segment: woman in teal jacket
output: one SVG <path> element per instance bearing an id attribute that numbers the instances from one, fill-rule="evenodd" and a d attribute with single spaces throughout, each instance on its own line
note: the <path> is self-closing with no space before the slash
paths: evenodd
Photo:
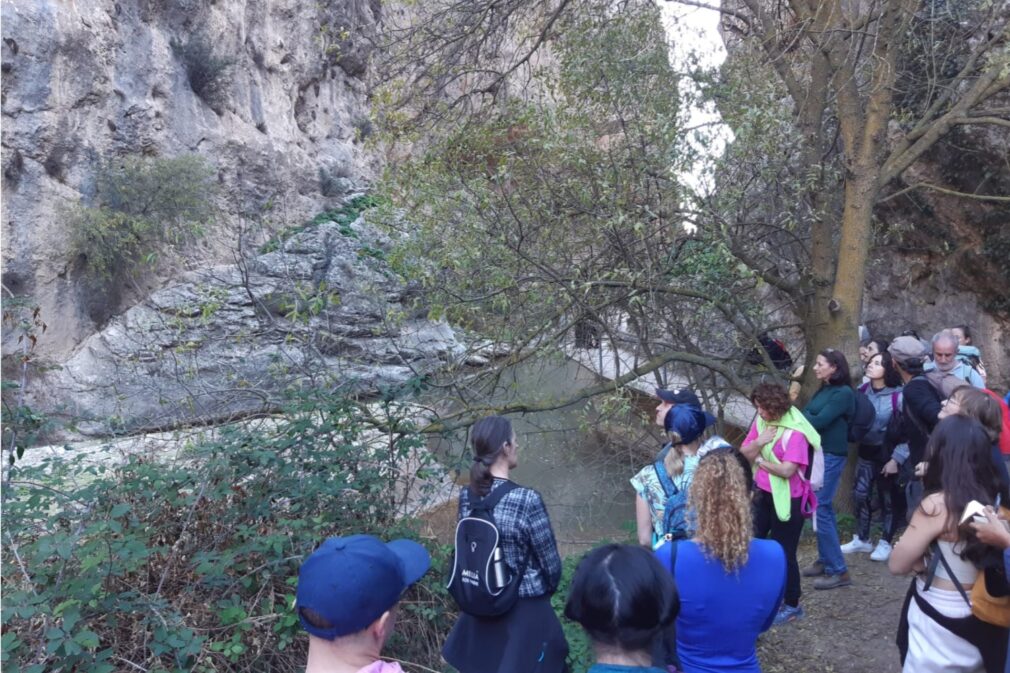
<path id="1" fill-rule="evenodd" d="M 847 460 L 849 423 L 855 411 L 855 394 L 847 361 L 843 353 L 834 349 L 827 349 L 818 354 L 813 369 L 815 376 L 821 383 L 821 387 L 803 410 L 804 415 L 815 429 L 820 433 L 825 465 L 823 486 L 817 493 L 818 506 L 816 516 L 818 552 L 818 560 L 803 570 L 802 575 L 819 578 L 814 582 L 814 589 L 829 589 L 850 585 L 851 581 L 840 545 L 833 503 L 834 496 Z"/>

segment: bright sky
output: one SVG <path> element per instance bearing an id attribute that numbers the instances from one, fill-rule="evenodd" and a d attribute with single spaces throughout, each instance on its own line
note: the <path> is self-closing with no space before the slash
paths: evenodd
<path id="1" fill-rule="evenodd" d="M 726 50 L 718 31 L 719 15 L 715 10 L 682 5 L 674 1 L 658 0 L 669 40 L 671 61 L 677 72 L 690 69 L 689 56 L 693 53 L 701 65 L 707 67 L 717 67 L 726 59 Z M 724 125 L 714 105 L 693 103 L 689 108 L 687 126 L 698 130 L 690 133 L 690 142 L 709 159 L 721 156 L 727 142 L 732 141 L 732 132 Z M 709 193 L 714 187 L 707 160 L 703 159 L 697 162 L 691 170 L 681 172 L 680 177 L 685 184 L 702 193 Z M 690 102 L 697 96 L 692 83 L 685 78 L 681 82 L 682 92 Z M 712 0 L 714 7 L 720 0 Z"/>

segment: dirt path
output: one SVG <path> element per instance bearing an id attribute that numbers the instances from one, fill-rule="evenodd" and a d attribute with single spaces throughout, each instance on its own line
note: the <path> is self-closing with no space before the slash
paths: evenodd
<path id="1" fill-rule="evenodd" d="M 898 673 L 901 669 L 897 648 L 894 641 L 900 611 L 909 582 L 909 578 L 892 576 L 884 563 L 869 561 L 869 554 L 846 555 L 853 586 L 826 591 L 814 590 L 811 578 L 804 578 L 801 604 L 806 614 L 800 621 L 772 629 L 759 639 L 758 652 L 764 673 Z M 799 562 L 801 568 L 815 560 L 817 555 L 813 534 L 804 537 L 799 552 Z"/>

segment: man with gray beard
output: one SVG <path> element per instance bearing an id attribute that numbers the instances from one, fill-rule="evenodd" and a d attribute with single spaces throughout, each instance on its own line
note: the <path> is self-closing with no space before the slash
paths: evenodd
<path id="1" fill-rule="evenodd" d="M 984 388 L 985 384 L 980 375 L 968 364 L 958 359 L 957 354 L 959 345 L 957 336 L 950 330 L 946 329 L 937 333 L 932 340 L 933 361 L 925 364 L 924 369 L 926 376 L 941 394 L 942 398 L 946 399 L 953 389 L 966 382 L 977 388 Z"/>

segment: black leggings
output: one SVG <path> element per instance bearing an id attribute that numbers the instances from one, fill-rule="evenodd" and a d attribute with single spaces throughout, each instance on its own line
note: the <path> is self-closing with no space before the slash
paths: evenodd
<path id="1" fill-rule="evenodd" d="M 771 539 L 779 543 L 785 552 L 787 570 L 784 603 L 792 608 L 798 606 L 801 593 L 801 584 L 797 556 L 797 548 L 805 520 L 801 512 L 801 497 L 791 498 L 790 518 L 787 522 L 780 521 L 775 513 L 772 494 L 759 488 L 755 492 L 753 509 L 754 517 L 754 534 L 756 538 Z"/>
<path id="2" fill-rule="evenodd" d="M 858 525 L 857 532 L 860 540 L 869 541 L 872 513 L 874 506 L 881 514 L 882 534 L 880 538 L 890 544 L 895 533 L 896 521 L 892 504 L 892 477 L 881 474 L 884 462 L 859 458 L 857 462 L 853 490 L 853 498 Z"/>

